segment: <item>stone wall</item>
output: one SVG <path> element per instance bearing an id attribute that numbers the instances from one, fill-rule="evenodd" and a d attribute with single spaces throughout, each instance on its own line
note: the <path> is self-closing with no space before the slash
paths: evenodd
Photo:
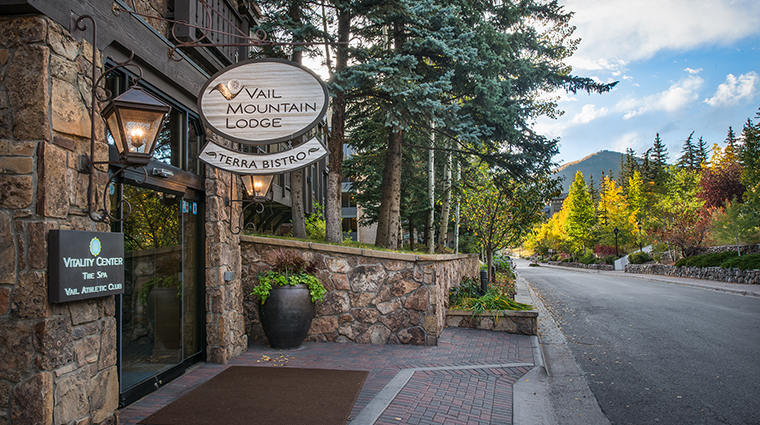
<path id="1" fill-rule="evenodd" d="M 241 254 L 239 237 L 230 230 L 230 220 L 239 220 L 240 203 L 234 203 L 231 218 L 223 199 L 231 192 L 230 184 L 230 173 L 224 172 L 212 167 L 206 167 L 206 221 L 205 226 L 206 240 L 205 244 L 206 270 L 205 282 L 206 286 L 206 323 L 207 361 L 224 364 L 233 358 L 247 350 L 248 338 L 246 334 L 241 275 Z M 236 185 L 237 191 L 230 197 L 241 200 L 240 188 Z M 232 272 L 232 279 L 224 280 L 225 272 Z"/>
<path id="2" fill-rule="evenodd" d="M 614 270 L 614 266 L 607 264 L 585 264 L 577 262 L 566 262 L 554 261 L 550 261 L 546 264 L 557 266 L 566 267 L 580 268 L 594 270 Z"/>
<path id="3" fill-rule="evenodd" d="M 506 310 L 495 312 L 486 312 L 481 315 L 474 315 L 472 311 L 452 310 L 448 310 L 446 320 L 446 325 L 452 327 L 457 327 L 479 329 L 526 335 L 538 335 L 538 311 L 534 310 L 526 311 L 510 311 Z"/>
<path id="4" fill-rule="evenodd" d="M 743 270 L 735 268 L 728 269 L 719 267 L 707 267 L 703 268 L 695 267 L 676 267 L 671 265 L 653 264 L 629 264 L 625 266 L 625 273 L 651 274 L 671 276 L 687 278 L 702 279 L 725 282 L 749 284 L 760 284 L 760 270 Z"/>
<path id="5" fill-rule="evenodd" d="M 476 255 L 413 255 L 270 238 L 242 236 L 241 243 L 246 330 L 251 340 L 265 339 L 258 316 L 258 298 L 248 295 L 257 283 L 256 276 L 270 268 L 279 249 L 294 251 L 308 261 L 316 261 L 321 272 L 318 277 L 328 291 L 323 301 L 317 304 L 317 312 L 306 340 L 384 344 L 436 345 L 445 324 L 449 290 L 452 284 L 459 284 L 463 276 L 478 276 L 478 259 Z"/>
<path id="6" fill-rule="evenodd" d="M 92 60 L 92 46 L 87 42 L 78 43 L 61 26 L 42 16 L 2 17 L 0 21 L 0 259 L 0 414 L 0 424 L 114 424 L 118 422 L 118 388 L 115 305 L 113 296 L 60 304 L 48 303 L 48 235 L 51 228 L 109 232 L 109 225 L 94 223 L 87 215 L 88 174 L 78 172 L 78 156 L 89 152 L 90 120 L 89 115 Z M 105 161 L 107 153 L 102 120 L 97 120 L 96 160 Z M 108 180 L 105 167 L 99 166 L 95 176 L 95 190 L 98 201 Z M 101 66 L 98 54 L 95 66 Z"/>

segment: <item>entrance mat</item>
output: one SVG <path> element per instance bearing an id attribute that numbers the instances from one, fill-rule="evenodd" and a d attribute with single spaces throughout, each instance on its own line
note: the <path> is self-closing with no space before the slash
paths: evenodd
<path id="1" fill-rule="evenodd" d="M 367 371 L 333 370 L 327 369 L 304 369 L 281 367 L 254 367 L 232 366 L 188 393 L 138 423 L 148 425 L 207 425 L 211 424 L 242 425 L 264 424 L 269 425 L 344 425 L 347 421 L 352 408 L 368 374 Z"/>

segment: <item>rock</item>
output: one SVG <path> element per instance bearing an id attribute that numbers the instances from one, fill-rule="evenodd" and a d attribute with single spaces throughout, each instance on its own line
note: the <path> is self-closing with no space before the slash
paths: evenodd
<path id="1" fill-rule="evenodd" d="M 53 421 L 53 378 L 51 372 L 42 372 L 19 384 L 13 389 L 11 413 L 12 424 L 17 425 L 51 425 Z"/>
<path id="2" fill-rule="evenodd" d="M 99 423 L 113 416 L 118 407 L 119 397 L 119 389 L 117 368 L 113 366 L 97 374 L 93 379 L 92 385 L 89 392 L 92 415 L 92 419 L 94 423 Z"/>
<path id="3" fill-rule="evenodd" d="M 26 175 L 6 175 L 0 174 L 0 207 L 11 209 L 21 209 L 29 207 L 33 198 L 33 180 L 32 176 Z"/>
<path id="4" fill-rule="evenodd" d="M 335 273 L 346 274 L 350 270 L 350 266 L 348 262 L 345 258 L 325 257 L 324 262 L 327 268 L 331 273 Z"/>
<path id="5" fill-rule="evenodd" d="M 409 329 L 403 330 L 398 333 L 398 337 L 399 341 L 403 344 L 420 345 L 425 345 L 425 333 L 423 329 L 418 327 L 414 327 Z"/>
<path id="6" fill-rule="evenodd" d="M 0 371 L 5 371 L 14 370 L 22 372 L 26 372 L 32 365 L 32 361 L 34 357 L 34 349 L 32 328 L 27 323 L 13 320 L 6 317 L 0 319 Z"/>
<path id="7" fill-rule="evenodd" d="M 35 348 L 39 355 L 36 360 L 36 365 L 42 370 L 54 370 L 73 360 L 73 351 L 72 330 L 67 317 L 63 316 L 57 316 L 52 318 L 36 323 L 33 328 L 35 336 Z"/>
<path id="8" fill-rule="evenodd" d="M 14 284 L 16 276 L 16 246 L 14 242 L 14 237 L 11 224 L 11 216 L 6 212 L 0 212 L 0 258 L 4 259 L 0 264 L 0 284 Z M 5 290 L 0 290 L 0 315 L 6 314 L 10 306 L 10 288 L 2 288 Z"/>
<path id="9" fill-rule="evenodd" d="M 333 333 L 338 331 L 338 319 L 332 315 L 327 317 L 316 317 L 312 322 L 308 335 L 318 334 Z"/>
<path id="10" fill-rule="evenodd" d="M 396 275 L 395 281 L 390 287 L 390 293 L 393 297 L 397 297 L 405 295 L 415 290 L 420 287 L 420 284 L 409 279 L 412 275 L 409 273 L 403 273 L 408 276 Z"/>
<path id="11" fill-rule="evenodd" d="M 90 409 L 88 393 L 88 389 L 90 382 L 90 374 L 84 372 L 90 369 L 81 369 L 76 373 L 72 373 L 57 380 L 55 392 L 55 405 L 54 410 L 55 418 L 57 423 L 65 424 L 76 420 L 88 415 Z"/>
<path id="12" fill-rule="evenodd" d="M 375 294 L 371 293 L 360 293 L 362 294 L 349 293 L 350 302 L 352 307 L 357 308 L 363 308 L 368 306 L 375 296 Z"/>
<path id="13" fill-rule="evenodd" d="M 368 325 L 355 322 L 348 322 L 340 325 L 338 332 L 341 335 L 343 335 L 353 341 L 368 328 Z"/>
<path id="14" fill-rule="evenodd" d="M 392 331 L 395 332 L 403 328 L 408 327 L 409 321 L 411 315 L 408 311 L 404 310 L 397 310 L 385 316 L 381 317 L 378 320 L 382 323 Z"/>
<path id="15" fill-rule="evenodd" d="M 348 312 L 350 304 L 348 296 L 345 292 L 334 291 L 326 294 L 322 302 L 316 304 L 316 316 L 323 316 L 336 315 Z"/>
<path id="16" fill-rule="evenodd" d="M 354 340 L 358 343 L 383 344 L 387 342 L 390 336 L 391 332 L 388 328 L 381 324 L 378 323 L 373 325 L 366 331 L 361 335 Z"/>
<path id="17" fill-rule="evenodd" d="M 48 82 L 49 48 L 37 45 L 25 45 L 18 48 L 7 67 L 4 81 L 13 117 L 13 135 L 16 140 L 50 140 L 49 126 L 42 124 L 50 122 L 50 95 L 47 87 Z"/>
<path id="18" fill-rule="evenodd" d="M 362 309 L 354 309 L 350 312 L 357 321 L 371 324 L 377 322 L 380 313 L 377 309 L 373 308 L 366 308 Z"/>
<path id="19" fill-rule="evenodd" d="M 19 276 L 19 282 L 17 287 L 13 290 L 11 307 L 12 313 L 21 318 L 41 318 L 48 317 L 50 313 L 49 309 L 50 305 L 47 301 L 47 289 L 46 278 L 43 272 L 38 271 L 25 273 Z"/>
<path id="20" fill-rule="evenodd" d="M 404 305 L 406 309 L 407 308 L 420 311 L 426 311 L 428 304 L 428 291 L 427 287 L 421 287 L 409 297 Z"/>
<path id="21" fill-rule="evenodd" d="M 116 328 L 116 319 L 113 317 L 108 317 L 103 320 L 103 329 L 100 338 L 100 352 L 98 364 L 98 370 L 102 370 L 116 364 L 117 359 L 116 342 L 117 335 Z"/>
<path id="22" fill-rule="evenodd" d="M 371 292 L 377 292 L 385 280 L 386 272 L 382 266 L 378 265 L 361 265 L 351 270 L 347 275 L 351 289 L 354 293 Z"/>
<path id="23" fill-rule="evenodd" d="M 0 39 L 3 40 L 4 47 L 8 48 L 12 48 L 28 44 L 44 42 L 47 34 L 47 27 L 44 20 L 36 16 L 31 17 L 7 18 L 0 20 Z"/>
<path id="24" fill-rule="evenodd" d="M 98 320 L 100 315 L 97 303 L 98 299 L 91 299 L 70 303 L 68 304 L 70 312 L 72 324 L 76 326 L 85 323 L 92 322 Z"/>

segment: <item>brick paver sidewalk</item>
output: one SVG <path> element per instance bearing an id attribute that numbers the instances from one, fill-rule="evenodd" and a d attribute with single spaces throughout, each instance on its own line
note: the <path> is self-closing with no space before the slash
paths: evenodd
<path id="1" fill-rule="evenodd" d="M 512 424 L 512 386 L 519 378 L 533 367 L 533 357 L 530 337 L 497 332 L 454 328 L 445 328 L 437 347 L 327 343 L 306 343 L 302 349 L 287 351 L 275 350 L 260 344 L 251 345 L 248 351 L 226 365 L 204 364 L 121 411 L 119 420 L 123 424 L 134 424 L 231 366 L 292 367 L 330 369 L 365 370 L 370 373 L 350 415 L 352 425 L 369 424 Z"/>

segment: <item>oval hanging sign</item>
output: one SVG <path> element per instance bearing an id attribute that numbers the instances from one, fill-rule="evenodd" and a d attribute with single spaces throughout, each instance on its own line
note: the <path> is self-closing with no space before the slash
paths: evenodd
<path id="1" fill-rule="evenodd" d="M 314 72 L 294 62 L 272 58 L 245 61 L 224 69 L 210 78 L 202 88 L 198 98 L 198 106 L 205 125 L 224 138 L 237 142 L 252 145 L 268 144 L 282 142 L 301 136 L 317 125 L 325 114 L 329 103 L 329 94 L 326 86 Z"/>

